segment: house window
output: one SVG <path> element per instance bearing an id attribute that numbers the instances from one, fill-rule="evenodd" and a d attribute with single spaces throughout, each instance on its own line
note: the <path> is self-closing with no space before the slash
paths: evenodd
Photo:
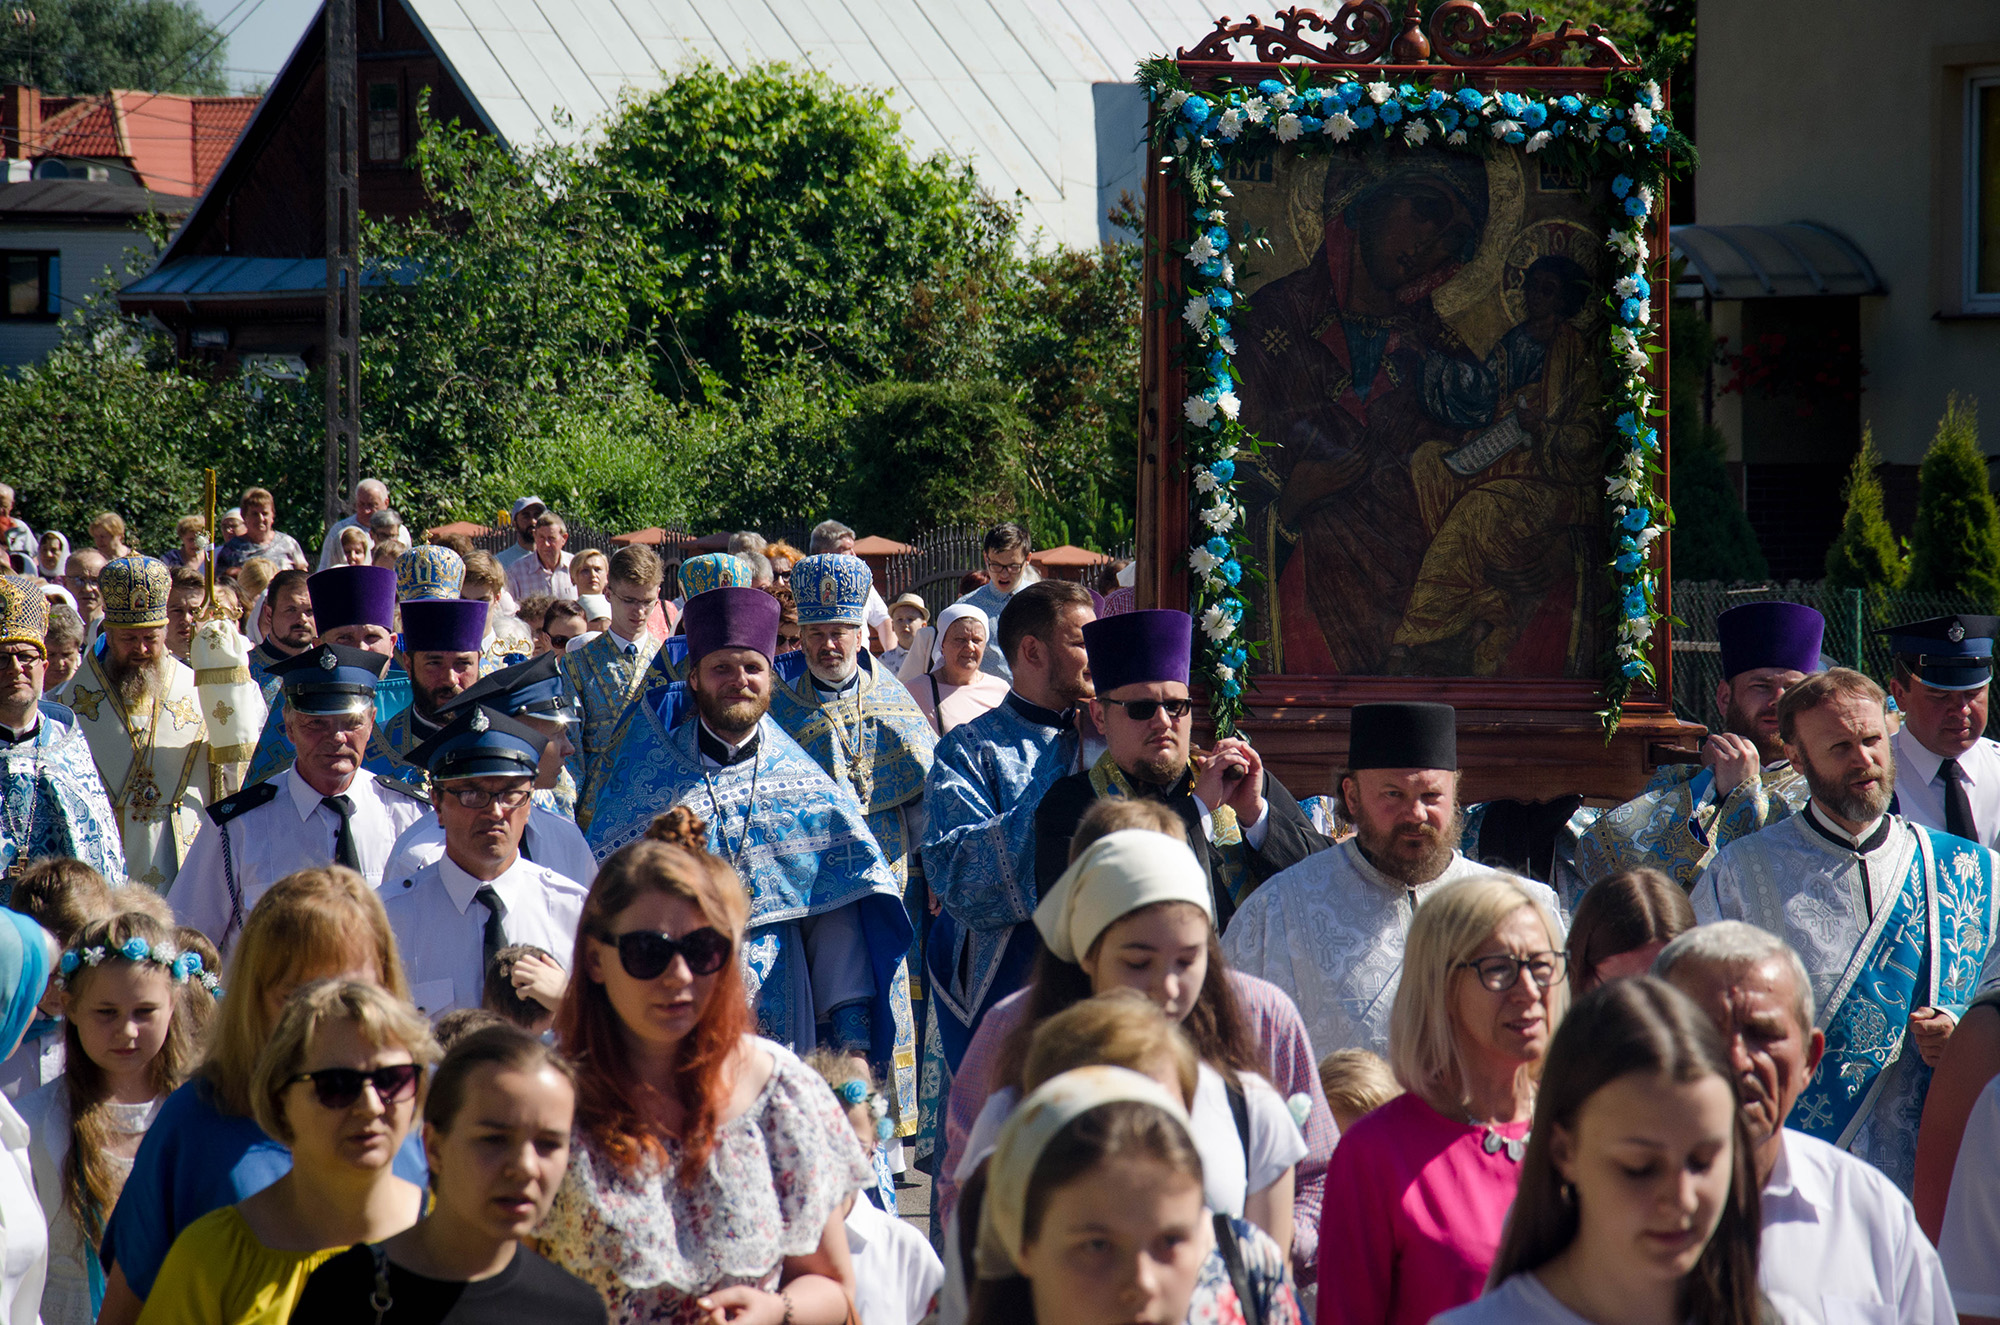
<path id="1" fill-rule="evenodd" d="M 394 82 L 372 82 L 368 84 L 367 109 L 368 156 L 373 161 L 400 162 L 402 155 L 402 127 L 399 86 Z"/>
<path id="2" fill-rule="evenodd" d="M 1965 304 L 1969 310 L 2000 313 L 2000 70 L 1988 69 L 1967 80 L 1966 290 Z"/>
<path id="3" fill-rule="evenodd" d="M 60 315 L 60 254 L 49 252 L 0 251 L 0 261 L 4 261 L 7 284 L 6 318 L 10 320 L 52 320 Z"/>

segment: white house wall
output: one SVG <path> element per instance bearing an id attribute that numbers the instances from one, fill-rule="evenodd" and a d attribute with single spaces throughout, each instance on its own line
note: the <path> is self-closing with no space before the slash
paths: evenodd
<path id="1" fill-rule="evenodd" d="M 0 224 L 0 250 L 53 250 L 60 253 L 60 291 L 65 318 L 96 294 L 108 270 L 124 277 L 127 249 L 148 245 L 144 234 L 136 230 L 105 226 L 78 228 L 51 228 Z M 0 320 L 0 368 L 17 369 L 38 361 L 57 345 L 61 329 L 56 322 Z"/>

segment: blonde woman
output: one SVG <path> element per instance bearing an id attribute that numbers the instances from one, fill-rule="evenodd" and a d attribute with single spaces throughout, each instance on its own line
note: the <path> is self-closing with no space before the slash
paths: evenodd
<path id="1" fill-rule="evenodd" d="M 1451 882 L 1434 892 L 1414 916 L 1390 1026 L 1390 1061 L 1406 1093 L 1358 1121 L 1342 1138 L 1327 1169 L 1318 1279 L 1338 1288 L 1320 1297 L 1318 1325 L 1420 1325 L 1479 1296 L 1496 1254 L 1508 1210 L 1518 1188 L 1542 1062 L 1568 1004 L 1563 932 L 1527 883 L 1502 874 L 1481 874 Z"/>

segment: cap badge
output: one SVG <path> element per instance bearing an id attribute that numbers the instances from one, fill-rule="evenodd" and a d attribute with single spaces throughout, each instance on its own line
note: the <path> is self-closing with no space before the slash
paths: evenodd
<path id="1" fill-rule="evenodd" d="M 1947 638 L 1953 643 L 1960 643 L 1965 639 L 1966 632 L 1962 624 L 1955 622 L 1946 630 Z"/>
<path id="2" fill-rule="evenodd" d="M 334 654 L 329 651 L 321 653 L 317 664 L 321 669 L 330 672 L 336 669 L 338 663 Z"/>
<path id="3" fill-rule="evenodd" d="M 469 726 L 473 732 L 482 733 L 488 730 L 490 726 L 490 722 L 483 710 L 475 710 L 470 720 Z"/>

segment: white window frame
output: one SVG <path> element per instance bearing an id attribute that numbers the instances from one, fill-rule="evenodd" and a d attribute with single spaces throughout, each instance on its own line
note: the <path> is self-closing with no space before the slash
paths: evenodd
<path id="1" fill-rule="evenodd" d="M 2000 314 L 2000 290 L 1979 291 L 1980 187 L 1979 163 L 1981 154 L 1979 105 L 1981 93 L 1988 88 L 2000 90 L 2000 66 L 1988 66 L 1968 70 L 1965 76 L 1962 228 L 1963 232 L 1961 306 L 1966 313 Z"/>

